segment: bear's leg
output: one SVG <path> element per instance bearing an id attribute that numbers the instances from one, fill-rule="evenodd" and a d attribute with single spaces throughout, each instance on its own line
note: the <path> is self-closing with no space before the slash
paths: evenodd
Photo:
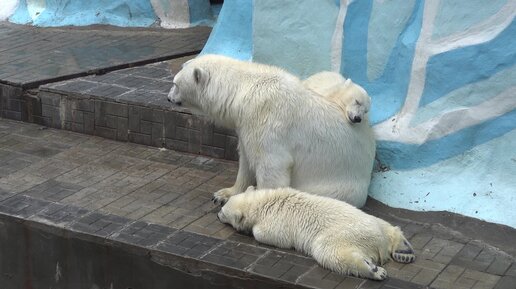
<path id="1" fill-rule="evenodd" d="M 291 173 L 293 162 L 291 158 L 287 153 L 281 154 L 270 153 L 270 154 L 259 160 L 256 172 L 257 189 L 272 189 L 288 187 L 290 186 Z"/>
<path id="2" fill-rule="evenodd" d="M 212 200 L 215 204 L 219 204 L 222 205 L 226 203 L 228 199 L 232 196 L 243 192 L 250 186 L 254 185 L 256 181 L 254 174 L 250 170 L 246 154 L 244 150 L 242 145 L 239 145 L 239 167 L 235 184 L 231 187 L 222 189 L 214 193 Z"/>
<path id="3" fill-rule="evenodd" d="M 335 271 L 341 274 L 352 275 L 359 277 L 372 279 L 373 280 L 383 280 L 387 278 L 387 273 L 385 269 L 374 264 L 371 259 L 365 255 L 358 249 L 348 245 L 341 244 L 337 250 L 321 250 L 314 252 L 313 257 L 323 266 L 333 271 Z"/>
<path id="4" fill-rule="evenodd" d="M 414 251 L 411 245 L 406 238 L 402 236 L 401 240 L 400 241 L 394 249 L 392 253 L 392 257 L 396 262 L 403 263 L 410 263 L 414 262 L 416 257 L 415 256 Z"/>

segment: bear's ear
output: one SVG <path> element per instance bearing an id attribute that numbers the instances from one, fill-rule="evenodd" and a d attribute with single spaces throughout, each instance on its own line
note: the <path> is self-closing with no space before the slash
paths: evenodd
<path id="1" fill-rule="evenodd" d="M 197 85 L 204 81 L 205 77 L 206 77 L 206 73 L 203 69 L 199 68 L 195 68 L 193 73 L 194 75 L 194 79 Z"/>
<path id="2" fill-rule="evenodd" d="M 242 225 L 245 219 L 244 214 L 240 212 L 239 211 L 239 215 L 237 215 L 236 221 L 237 219 L 237 224 L 238 224 Z"/>

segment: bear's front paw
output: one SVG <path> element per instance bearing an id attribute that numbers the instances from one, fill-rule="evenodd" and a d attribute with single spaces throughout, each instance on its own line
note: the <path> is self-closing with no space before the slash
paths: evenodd
<path id="1" fill-rule="evenodd" d="M 385 280 L 387 277 L 387 272 L 384 268 L 377 266 L 376 265 L 375 270 L 372 270 L 372 278 L 370 279 L 381 281 L 381 280 Z"/>
<path id="2" fill-rule="evenodd" d="M 231 187 L 229 188 L 225 188 L 218 191 L 213 194 L 213 196 L 212 201 L 216 204 L 223 205 L 227 202 L 229 198 L 238 193 Z"/>

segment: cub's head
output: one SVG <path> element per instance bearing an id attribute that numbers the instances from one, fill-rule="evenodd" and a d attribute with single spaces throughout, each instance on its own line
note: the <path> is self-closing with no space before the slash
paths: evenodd
<path id="1" fill-rule="evenodd" d="M 236 231 L 246 234 L 250 234 L 252 230 L 254 224 L 250 217 L 250 208 L 247 193 L 243 193 L 232 196 L 229 199 L 221 209 L 217 216 L 219 220 L 223 223 L 231 225 Z"/>
<path id="2" fill-rule="evenodd" d="M 371 100 L 369 96 L 365 90 L 359 85 L 354 83 L 348 78 L 340 89 L 340 93 L 344 96 L 342 100 L 345 104 L 346 110 L 346 116 L 351 123 L 359 123 L 367 119 L 367 114 L 370 108 L 371 104 Z"/>

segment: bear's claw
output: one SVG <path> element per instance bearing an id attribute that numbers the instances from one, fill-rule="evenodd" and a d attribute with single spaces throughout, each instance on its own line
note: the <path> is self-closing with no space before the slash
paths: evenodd
<path id="1" fill-rule="evenodd" d="M 393 252 L 392 256 L 395 261 L 401 263 L 410 263 L 414 262 L 416 258 L 412 250 L 410 253 L 409 250 L 399 250 L 401 251 L 397 251 Z"/>
<path id="2" fill-rule="evenodd" d="M 212 201 L 216 204 L 223 206 L 228 200 L 230 197 L 236 194 L 233 188 L 225 188 L 218 191 L 213 194 Z"/>
<path id="3" fill-rule="evenodd" d="M 385 280 L 387 277 L 387 272 L 384 268 L 376 266 L 377 270 L 376 272 L 373 272 L 373 278 L 371 279 L 378 280 Z"/>
<path id="4" fill-rule="evenodd" d="M 397 262 L 402 263 L 410 263 L 414 262 L 416 258 L 415 255 L 414 251 L 410 243 L 405 239 L 404 239 L 397 249 L 396 248 L 392 254 L 392 258 Z"/>

